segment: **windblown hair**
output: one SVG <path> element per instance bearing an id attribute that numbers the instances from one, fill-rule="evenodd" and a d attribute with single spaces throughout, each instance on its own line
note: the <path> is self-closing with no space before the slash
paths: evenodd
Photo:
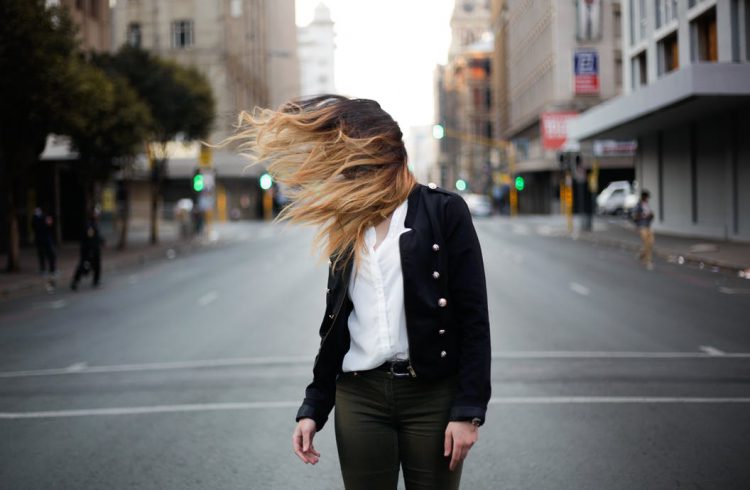
<path id="1" fill-rule="evenodd" d="M 348 98 L 336 95 L 324 95 L 287 102 L 277 111 L 256 108 L 252 114 L 243 111 L 239 116 L 238 131 L 227 142 L 239 142 L 239 149 L 255 163 L 265 164 L 275 181 L 283 185 L 290 202 L 276 219 L 318 226 L 315 243 L 326 256 L 333 256 L 334 268 L 345 265 L 352 259 L 357 264 L 364 249 L 364 235 L 367 228 L 376 225 L 391 214 L 406 198 L 417 182 L 408 168 L 406 152 L 398 124 L 373 100 Z"/>

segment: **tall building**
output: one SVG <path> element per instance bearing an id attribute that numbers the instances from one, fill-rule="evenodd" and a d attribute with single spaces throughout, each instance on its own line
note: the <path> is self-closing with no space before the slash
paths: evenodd
<path id="1" fill-rule="evenodd" d="M 560 178 L 558 159 L 560 151 L 565 151 L 567 122 L 581 112 L 619 94 L 621 89 L 620 22 L 620 5 L 618 0 L 583 0 L 569 1 L 547 0 L 506 0 L 497 14 L 493 28 L 501 34 L 504 64 L 502 72 L 506 93 L 502 96 L 504 137 L 512 142 L 515 155 L 515 174 L 525 178 L 525 190 L 519 194 L 519 210 L 523 213 L 548 213 L 559 211 L 558 189 Z M 615 158 L 608 161 L 608 165 L 632 173 L 632 159 Z"/>
<path id="2" fill-rule="evenodd" d="M 300 95 L 300 69 L 298 53 L 297 35 L 295 21 L 295 0 L 274 0 L 267 3 L 266 12 L 267 18 L 266 25 L 271 27 L 267 29 L 268 41 L 268 76 L 269 104 L 271 108 L 276 108 L 285 102 Z"/>
<path id="3" fill-rule="evenodd" d="M 239 111 L 257 106 L 266 107 L 269 103 L 268 43 L 267 2 L 263 0 L 120 0 L 114 6 L 114 43 L 116 47 L 126 43 L 147 49 L 165 58 L 172 59 L 182 64 L 195 66 L 205 74 L 213 89 L 217 115 L 211 140 L 218 141 L 230 134 Z M 293 13 L 289 22 L 294 22 Z"/>
<path id="4" fill-rule="evenodd" d="M 492 36 L 490 32 L 490 2 L 475 0 L 460 0 L 455 3 L 450 23 L 452 35 L 447 64 L 436 68 L 435 76 L 436 112 L 436 122 L 445 128 L 445 137 L 440 140 L 438 162 L 440 186 L 453 189 L 458 179 L 468 182 L 468 190 L 475 192 L 487 192 L 491 176 L 489 168 L 490 148 L 482 142 L 493 135 L 493 109 L 490 88 L 491 72 Z"/>
<path id="5" fill-rule="evenodd" d="M 300 88 L 301 95 L 305 96 L 329 93 L 335 93 L 334 59 L 335 49 L 335 37 L 334 26 L 329 9 L 324 3 L 320 3 L 315 10 L 313 21 L 306 26 L 298 27 L 298 51 L 300 67 L 300 75 L 301 79 Z"/>
<path id="6" fill-rule="evenodd" d="M 655 211 L 654 229 L 664 232 L 750 242 L 750 195 L 745 190 L 750 188 L 750 93 L 750 0 L 623 0 L 622 38 L 624 95 L 587 111 L 571 124 L 571 137 L 578 139 L 582 146 L 601 139 L 637 139 L 636 176 L 641 185 L 652 193 L 651 204 Z"/>
<path id="7" fill-rule="evenodd" d="M 112 44 L 111 8 L 109 0 L 47 0 L 46 5 L 60 5 L 65 6 L 78 29 L 78 35 L 82 50 L 89 51 L 110 51 Z"/>

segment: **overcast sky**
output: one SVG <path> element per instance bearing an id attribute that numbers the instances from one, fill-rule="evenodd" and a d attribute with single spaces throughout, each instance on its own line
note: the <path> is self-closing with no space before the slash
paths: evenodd
<path id="1" fill-rule="evenodd" d="M 434 111 L 433 78 L 435 64 L 445 62 L 450 41 L 450 18 L 454 0 L 324 0 L 331 11 L 336 33 L 335 84 L 338 92 L 345 95 L 375 99 L 397 120 L 405 132 L 412 126 L 432 124 Z M 315 8 L 321 0 L 296 0 L 297 25 L 306 25 L 312 20 Z"/>

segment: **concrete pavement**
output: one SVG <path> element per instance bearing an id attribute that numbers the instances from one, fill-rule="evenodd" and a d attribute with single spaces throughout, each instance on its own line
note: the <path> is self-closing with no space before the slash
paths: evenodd
<path id="1" fill-rule="evenodd" d="M 241 229 L 223 246 L 112 273 L 103 289 L 25 295 L 0 304 L 0 478 L 1 488 L 181 488 L 342 489 L 332 429 L 328 426 L 315 438 L 323 460 L 315 468 L 301 464 L 289 449 L 293 421 L 317 348 L 317 329 L 324 306 L 325 263 L 315 263 L 309 249 L 310 231 L 261 225 Z M 750 479 L 750 417 L 750 333 L 746 328 L 750 286 L 734 274 L 658 260 L 654 272 L 641 269 L 628 250 L 557 236 L 546 229 L 495 219 L 476 221 L 487 268 L 493 346 L 493 396 L 486 423 L 464 469 L 463 488 L 593 489 L 744 488 Z"/>

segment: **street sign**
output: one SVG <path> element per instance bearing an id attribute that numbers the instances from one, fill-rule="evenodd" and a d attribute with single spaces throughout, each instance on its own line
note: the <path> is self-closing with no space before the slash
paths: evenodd
<path id="1" fill-rule="evenodd" d="M 599 94 L 598 53 L 593 49 L 579 49 L 574 54 L 574 59 L 575 95 L 595 95 Z"/>
<path id="2" fill-rule="evenodd" d="M 579 115 L 574 112 L 547 112 L 541 114 L 541 124 L 542 144 L 544 149 L 556 150 L 563 146 L 567 138 L 567 122 Z"/>

